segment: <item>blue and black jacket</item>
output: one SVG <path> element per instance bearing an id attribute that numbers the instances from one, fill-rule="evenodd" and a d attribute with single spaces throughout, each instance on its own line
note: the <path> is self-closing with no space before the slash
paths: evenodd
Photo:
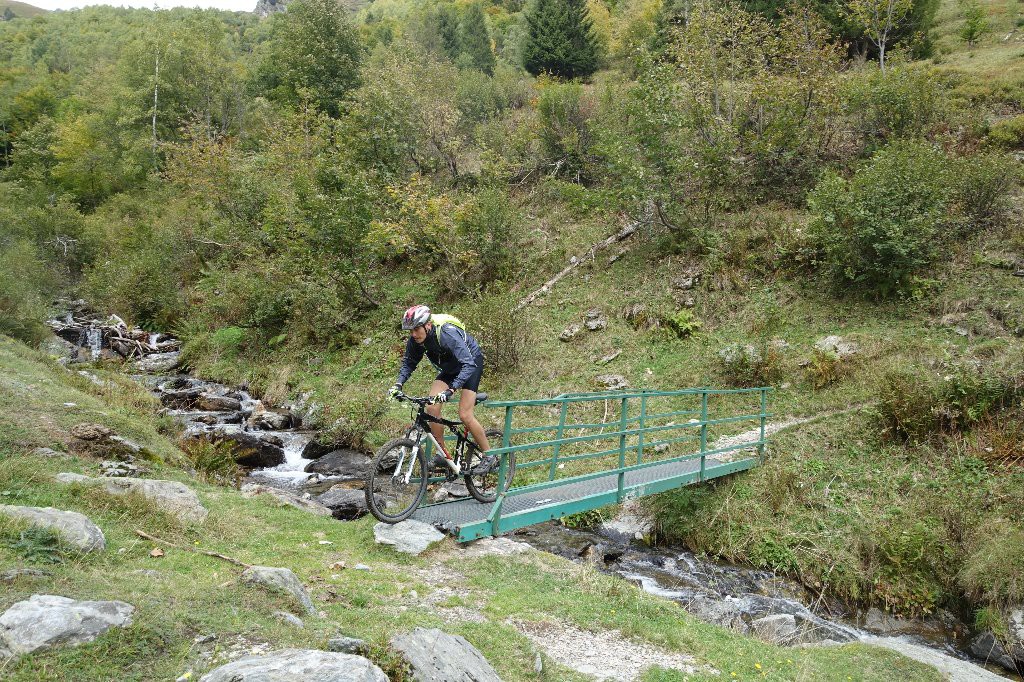
<path id="1" fill-rule="evenodd" d="M 410 335 L 396 383 L 401 385 L 405 383 L 419 364 L 424 354 L 441 375 L 456 375 L 449 385 L 452 390 L 460 389 L 483 362 L 483 355 L 477 342 L 472 336 L 453 324 L 434 325 L 427 334 L 423 344 L 416 343 Z"/>

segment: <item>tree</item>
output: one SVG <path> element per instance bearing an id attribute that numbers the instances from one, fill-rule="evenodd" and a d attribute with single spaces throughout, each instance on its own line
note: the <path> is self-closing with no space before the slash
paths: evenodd
<path id="1" fill-rule="evenodd" d="M 473 67 L 490 75 L 493 71 L 496 61 L 494 54 L 491 48 L 491 42 L 483 11 L 478 3 L 474 3 L 467 8 L 461 21 L 459 34 L 460 52 L 468 57 L 468 61 Z"/>
<path id="2" fill-rule="evenodd" d="M 294 104 L 308 98 L 321 110 L 333 117 L 340 116 L 340 103 L 350 91 L 359 85 L 359 69 L 361 50 L 358 34 L 347 18 L 344 9 L 334 0 L 299 0 L 289 5 L 287 13 L 275 15 L 271 20 L 276 22 L 274 36 L 265 47 L 256 82 L 273 98 Z"/>
<path id="3" fill-rule="evenodd" d="M 449 4 L 445 4 L 438 7 L 432 16 L 437 33 L 440 38 L 441 48 L 445 56 L 454 61 L 458 56 L 461 50 L 458 16 L 453 6 Z"/>
<path id="4" fill-rule="evenodd" d="M 964 19 L 964 24 L 960 32 L 960 37 L 966 42 L 968 46 L 973 47 L 989 27 L 984 10 L 977 0 L 960 0 L 960 7 L 961 13 Z"/>
<path id="5" fill-rule="evenodd" d="M 849 0 L 846 8 L 849 15 L 864 31 L 873 44 L 878 48 L 880 69 L 884 72 L 886 67 L 885 59 L 887 47 L 896 30 L 900 27 L 913 8 L 912 0 Z"/>
<path id="6" fill-rule="evenodd" d="M 598 68 L 598 50 L 585 0 L 536 0 L 526 13 L 528 32 L 524 53 L 524 67 L 532 74 L 548 73 L 566 79 L 585 78 L 593 74 Z"/>

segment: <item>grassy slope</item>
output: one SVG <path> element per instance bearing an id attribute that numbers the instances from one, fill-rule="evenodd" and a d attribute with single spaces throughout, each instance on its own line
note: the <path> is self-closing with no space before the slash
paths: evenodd
<path id="1" fill-rule="evenodd" d="M 0 15 L 6 8 L 10 8 L 17 18 L 29 18 L 46 13 L 49 11 L 15 0 L 0 0 Z"/>
<path id="2" fill-rule="evenodd" d="M 216 633 L 218 649 L 269 642 L 274 647 L 318 647 L 339 631 L 366 638 L 374 644 L 374 658 L 387 666 L 386 640 L 392 633 L 416 626 L 436 626 L 463 635 L 481 649 L 505 680 L 535 679 L 531 644 L 505 621 L 559 619 L 590 630 L 617 629 L 633 638 L 694 655 L 699 662 L 743 679 L 885 680 L 890 679 L 939 680 L 937 673 L 890 652 L 862 645 L 817 649 L 778 649 L 696 621 L 670 602 L 649 596 L 633 586 L 549 555 L 465 560 L 449 541 L 420 558 L 408 558 L 373 544 L 371 519 L 344 524 L 187 479 L 179 470 L 154 462 L 152 475 L 188 481 L 211 511 L 204 527 L 183 526 L 136 499 L 107 497 L 93 490 L 53 485 L 51 476 L 60 471 L 97 472 L 97 462 L 71 457 L 41 459 L 28 451 L 37 444 L 61 447 L 68 425 L 82 419 L 104 423 L 142 441 L 167 459 L 175 458 L 173 448 L 135 401 L 126 405 L 121 393 L 96 388 L 14 342 L 0 337 L 0 485 L 4 503 L 55 507 L 83 512 L 103 527 L 108 543 L 106 552 L 42 567 L 53 572 L 52 578 L 20 578 L 0 594 L 0 611 L 34 593 L 54 593 L 79 598 L 127 600 L 138 608 L 133 624 L 85 646 L 28 656 L 0 668 L 6 680 L 171 680 L 196 664 L 196 635 Z M 150 558 L 151 544 L 133 535 L 136 528 L 177 543 L 220 552 L 253 564 L 287 566 L 299 574 L 327 618 L 309 617 L 302 631 L 277 622 L 272 611 L 295 606 L 239 584 L 237 567 L 217 559 L 170 548 L 162 559 Z M 424 575 L 442 565 L 466 591 L 433 607 L 421 601 L 435 588 Z M 0 522 L 0 571 L 27 563 L 9 544 L 20 530 L 9 522 Z M 456 606 L 477 608 L 488 619 L 484 624 L 461 621 Z M 583 679 L 548 662 L 546 679 Z M 371 565 L 370 572 L 328 568 L 338 560 Z M 651 671 L 646 680 L 681 680 L 677 673 Z"/>

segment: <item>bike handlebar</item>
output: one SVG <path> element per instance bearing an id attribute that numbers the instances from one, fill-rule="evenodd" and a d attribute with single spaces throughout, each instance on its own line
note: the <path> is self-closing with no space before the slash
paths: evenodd
<path id="1" fill-rule="evenodd" d="M 433 405 L 436 401 L 436 396 L 429 396 L 417 397 L 408 395 L 402 392 L 397 392 L 394 397 L 397 401 L 401 402 L 405 401 L 414 403 L 422 406 Z"/>

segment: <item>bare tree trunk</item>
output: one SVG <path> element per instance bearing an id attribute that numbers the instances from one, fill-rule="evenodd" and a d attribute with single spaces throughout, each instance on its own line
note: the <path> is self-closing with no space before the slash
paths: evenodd
<path id="1" fill-rule="evenodd" d="M 157 132 L 158 88 L 159 90 L 159 52 L 157 52 L 155 59 L 154 94 L 153 102 L 152 125 L 152 145 L 153 163 L 155 169 L 158 165 L 157 154 L 158 143 Z"/>

